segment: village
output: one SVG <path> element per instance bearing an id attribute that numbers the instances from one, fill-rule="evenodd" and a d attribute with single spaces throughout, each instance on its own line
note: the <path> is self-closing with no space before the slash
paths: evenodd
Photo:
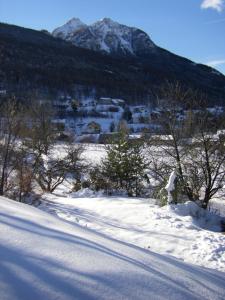
<path id="1" fill-rule="evenodd" d="M 58 125 L 58 127 L 63 128 L 65 134 L 71 134 L 76 136 L 76 140 L 80 142 L 103 142 L 114 133 L 119 131 L 120 129 L 124 129 L 133 137 L 139 137 L 148 133 L 160 134 L 164 133 L 160 124 L 160 118 L 166 113 L 165 108 L 161 108 L 160 106 L 154 107 L 150 105 L 128 105 L 124 99 L 116 99 L 108 97 L 101 97 L 96 99 L 92 98 L 84 98 L 81 100 L 76 100 L 69 96 L 62 95 L 58 100 L 53 102 L 53 106 L 57 113 L 57 117 L 52 121 Z M 174 112 L 178 121 L 186 118 L 189 113 L 187 109 L 179 108 L 173 108 L 173 114 Z M 213 117 L 224 113 L 223 107 L 217 106 L 207 108 L 208 113 Z M 193 112 L 198 113 L 198 109 Z"/>
<path id="2" fill-rule="evenodd" d="M 148 132 L 153 125 L 150 120 L 156 118 L 158 112 L 153 110 L 149 107 L 144 105 L 128 106 L 125 100 L 106 97 L 101 97 L 98 99 L 94 99 L 88 98 L 81 101 L 75 100 L 68 96 L 62 96 L 59 100 L 55 101 L 53 105 L 57 112 L 57 119 L 55 121 L 65 128 L 65 132 L 71 132 L 75 134 L 79 141 L 92 142 L 101 140 L 102 136 L 109 135 L 115 132 L 118 132 L 121 127 L 126 129 L 130 134 L 139 134 L 143 132 Z"/>
<path id="3" fill-rule="evenodd" d="M 67 94 L 62 93 L 56 97 L 56 100 L 39 99 L 37 103 L 47 104 L 53 111 L 52 123 L 55 125 L 55 129 L 59 131 L 59 136 L 65 138 L 72 136 L 76 138 L 76 141 L 84 143 L 103 143 L 115 133 L 122 129 L 129 133 L 130 137 L 137 138 L 147 134 L 165 134 L 160 121 L 168 112 L 173 112 L 175 114 L 175 118 L 179 121 L 186 119 L 190 111 L 180 107 L 173 107 L 165 109 L 166 108 L 159 105 L 155 106 L 148 104 L 131 105 L 127 104 L 126 100 L 108 97 L 83 97 L 79 100 L 74 98 Z M 224 114 L 224 107 L 218 106 L 206 108 L 212 119 L 218 116 Z M 0 100 L 3 101 L 13 94 L 2 87 L 1 85 L 0 94 Z M 195 113 L 200 112 L 196 109 L 191 111 Z"/>

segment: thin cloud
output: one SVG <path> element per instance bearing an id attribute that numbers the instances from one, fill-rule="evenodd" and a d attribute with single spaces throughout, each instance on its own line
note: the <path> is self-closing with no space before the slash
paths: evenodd
<path id="1" fill-rule="evenodd" d="M 225 59 L 220 59 L 222 60 L 213 60 L 206 63 L 206 65 L 213 67 L 215 67 L 225 64 Z"/>
<path id="2" fill-rule="evenodd" d="M 222 12 L 222 11 L 224 8 L 224 0 L 203 0 L 202 5 L 201 3 L 201 8 L 204 9 L 213 9 L 219 11 L 217 12 Z"/>

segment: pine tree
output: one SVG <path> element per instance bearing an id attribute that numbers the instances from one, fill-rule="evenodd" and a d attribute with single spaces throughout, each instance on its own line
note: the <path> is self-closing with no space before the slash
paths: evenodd
<path id="1" fill-rule="evenodd" d="M 140 196 L 143 186 L 143 181 L 145 177 L 145 170 L 148 164 L 143 154 L 143 143 L 140 141 L 133 141 L 129 140 L 128 136 L 124 132 L 120 132 L 106 149 L 107 153 L 107 157 L 102 161 L 103 167 L 103 173 L 106 179 L 111 182 L 112 189 L 121 190 L 125 190 L 129 196 Z"/>

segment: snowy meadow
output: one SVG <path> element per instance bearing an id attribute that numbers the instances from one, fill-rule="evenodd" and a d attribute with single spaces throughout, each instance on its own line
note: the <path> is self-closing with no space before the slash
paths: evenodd
<path id="1" fill-rule="evenodd" d="M 166 205 L 161 208 L 159 200 L 147 197 L 141 198 L 122 196 L 108 196 L 101 190 L 97 192 L 89 188 L 83 188 L 76 192 L 74 191 L 70 180 L 66 180 L 63 184 L 58 187 L 53 194 L 43 194 L 39 208 L 55 215 L 60 218 L 68 221 L 104 234 L 105 235 L 158 253 L 176 257 L 186 262 L 214 269 L 220 270 L 225 272 L 225 237 L 221 232 L 220 224 L 221 220 L 218 214 L 219 212 L 222 217 L 224 213 L 225 202 L 223 198 L 212 201 L 210 212 L 200 208 L 197 204 L 190 202 L 183 203 L 176 205 Z M 106 154 L 105 146 L 97 144 L 86 144 L 82 156 L 88 163 L 98 164 L 105 158 Z M 61 146 L 58 146 L 56 152 L 63 154 Z"/>

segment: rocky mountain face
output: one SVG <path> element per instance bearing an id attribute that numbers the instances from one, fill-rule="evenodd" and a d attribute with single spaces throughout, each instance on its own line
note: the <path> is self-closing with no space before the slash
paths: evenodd
<path id="1" fill-rule="evenodd" d="M 82 22 L 77 18 L 73 18 L 64 25 L 54 30 L 51 34 L 55 37 L 58 37 L 70 42 L 77 46 L 96 51 L 104 52 L 109 54 L 122 55 L 141 55 L 148 52 L 154 52 L 157 48 L 148 35 L 143 31 L 139 29 L 120 24 L 114 21 L 109 18 L 105 18 L 91 25 L 87 25 Z"/>

